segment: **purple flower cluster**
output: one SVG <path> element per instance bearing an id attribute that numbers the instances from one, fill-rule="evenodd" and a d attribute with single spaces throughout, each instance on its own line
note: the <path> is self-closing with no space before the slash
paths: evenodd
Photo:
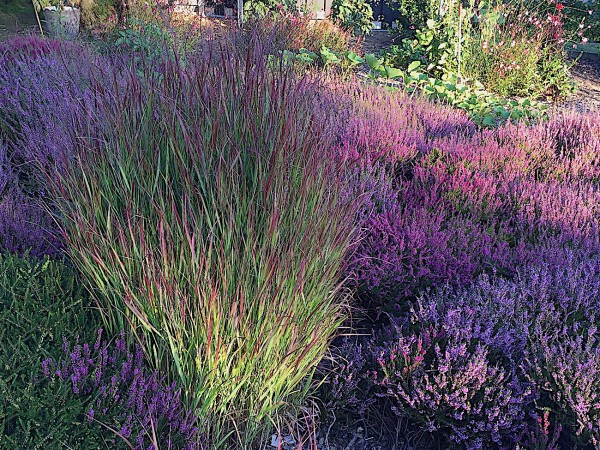
<path id="1" fill-rule="evenodd" d="M 0 43 L 0 212 L 0 251 L 8 251 L 21 254 L 28 250 L 35 256 L 48 255 L 59 256 L 61 248 L 49 210 L 51 203 L 45 188 L 44 168 L 49 168 L 72 152 L 72 118 L 92 110 L 89 94 L 90 73 L 94 58 L 84 47 L 75 44 L 32 37 L 15 37 Z"/>
<path id="2" fill-rule="evenodd" d="M 134 353 L 128 352 L 124 336 L 116 340 L 113 348 L 101 343 L 102 330 L 99 330 L 96 342 L 92 345 L 75 343 L 72 347 L 65 339 L 63 345 L 64 359 L 58 362 L 48 358 L 42 362 L 42 374 L 48 379 L 53 379 L 70 384 L 74 394 L 90 398 L 90 406 L 86 417 L 89 422 L 97 421 L 116 431 L 113 436 L 115 440 L 125 439 L 132 443 L 136 449 L 176 448 L 195 450 L 203 448 L 205 441 L 201 440 L 196 425 L 197 418 L 184 405 L 175 383 L 165 385 L 165 380 L 156 371 L 150 372 L 144 362 L 144 355 L 141 346 L 137 345 Z"/>
<path id="3" fill-rule="evenodd" d="M 372 383 L 376 389 L 376 395 L 390 399 L 392 403 L 391 409 L 396 415 L 408 418 L 420 424 L 425 431 L 446 433 L 449 441 L 474 449 L 489 448 L 491 444 L 506 446 L 514 442 L 523 428 L 525 413 L 524 407 L 531 395 L 531 389 L 525 384 L 519 382 L 515 375 L 499 365 L 493 365 L 487 348 L 480 343 L 469 341 L 461 337 L 457 339 L 443 337 L 440 330 L 427 328 L 417 335 L 402 332 L 380 351 L 377 361 L 379 367 L 374 371 Z"/>
<path id="4" fill-rule="evenodd" d="M 545 441 L 551 449 L 560 434 L 569 442 L 597 446 L 600 438 L 600 338 L 597 327 L 600 311 L 600 258 L 565 249 L 560 264 L 549 263 L 517 270 L 512 279 L 482 275 L 472 285 L 460 290 L 445 287 L 421 295 L 405 315 L 392 320 L 392 324 L 371 338 L 353 342 L 349 341 L 336 349 L 338 362 L 331 371 L 328 393 L 331 407 L 341 410 L 353 408 L 355 413 L 365 415 L 354 406 L 376 397 L 385 399 L 390 411 L 417 424 L 422 431 L 442 433 L 449 440 L 470 448 L 513 448 L 516 443 L 533 446 Z M 355 367 L 351 384 L 347 380 L 347 367 Z M 551 434 L 550 421 L 555 425 Z"/>
<path id="5" fill-rule="evenodd" d="M 443 285 L 466 286 L 483 273 L 511 276 L 517 268 L 546 262 L 551 255 L 544 251 L 550 241 L 555 248 L 600 248 L 600 230 L 597 218 L 600 211 L 600 192 L 596 184 L 600 176 L 600 114 L 584 115 L 566 114 L 532 127 L 508 125 L 495 130 L 478 131 L 459 113 L 416 99 L 374 88 L 365 87 L 340 98 L 340 105 L 337 154 L 353 163 L 354 173 L 349 176 L 348 195 L 355 196 L 360 192 L 366 201 L 358 221 L 365 233 L 349 265 L 348 274 L 352 276 L 366 306 L 394 308 L 424 289 Z"/>
<path id="6" fill-rule="evenodd" d="M 462 448 L 550 448 L 600 445 L 599 363 L 600 345 L 597 326 L 600 310 L 600 115 L 567 113 L 535 126 L 507 125 L 494 130 L 475 130 L 464 116 L 417 99 L 369 87 L 339 94 L 340 113 L 336 154 L 352 164 L 346 196 L 364 199 L 358 219 L 364 233 L 349 264 L 348 274 L 356 287 L 360 307 L 388 312 L 381 329 L 369 338 L 349 340 L 333 349 L 338 363 L 322 366 L 329 371 L 326 393 L 330 408 L 366 418 L 384 409 Z"/>

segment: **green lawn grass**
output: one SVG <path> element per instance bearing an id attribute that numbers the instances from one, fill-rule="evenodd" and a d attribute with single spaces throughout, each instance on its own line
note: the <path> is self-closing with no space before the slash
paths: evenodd
<path id="1" fill-rule="evenodd" d="M 16 32 L 36 26 L 36 21 L 33 6 L 31 0 L 0 0 L 0 36 L 12 34 Z"/>

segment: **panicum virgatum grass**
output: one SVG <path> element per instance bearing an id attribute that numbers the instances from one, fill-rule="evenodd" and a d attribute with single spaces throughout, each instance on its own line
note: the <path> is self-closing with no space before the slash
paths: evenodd
<path id="1" fill-rule="evenodd" d="M 127 89 L 107 89 L 99 82 L 95 89 L 102 120 L 79 123 L 78 156 L 53 186 L 63 200 L 59 206 L 69 255 L 88 280 L 109 330 L 130 329 L 137 336 L 149 360 L 179 382 L 187 398 L 216 443 L 227 437 L 247 449 L 305 397 L 311 375 L 344 317 L 345 300 L 339 284 L 345 256 L 354 239 L 354 206 L 340 199 L 340 170 L 326 152 L 330 145 L 326 129 L 312 111 L 311 82 L 297 79 L 282 69 L 270 70 L 261 43 L 255 42 L 242 56 L 233 47 L 212 48 L 183 62 L 166 60 L 158 76 L 140 77 L 134 69 L 126 78 Z"/>

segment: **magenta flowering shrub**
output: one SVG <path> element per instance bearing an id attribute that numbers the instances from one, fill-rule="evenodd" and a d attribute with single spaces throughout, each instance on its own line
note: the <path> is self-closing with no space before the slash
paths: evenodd
<path id="1" fill-rule="evenodd" d="M 382 308 L 389 311 L 398 308 L 425 288 L 448 284 L 465 287 L 483 273 L 510 276 L 519 268 L 534 262 L 542 263 L 550 242 L 557 248 L 599 248 L 598 219 L 600 196 L 596 183 L 600 178 L 600 118 L 598 114 L 565 114 L 535 126 L 507 125 L 494 130 L 477 131 L 463 114 L 441 109 L 424 101 L 374 87 L 362 87 L 339 96 L 341 106 L 336 153 L 354 164 L 354 173 L 348 177 L 348 195 L 357 196 L 360 191 L 366 203 L 358 219 L 364 234 L 350 263 L 348 273 L 357 288 L 362 306 Z"/>
<path id="2" fill-rule="evenodd" d="M 329 85 L 329 90 L 333 93 L 335 100 L 328 105 L 331 109 L 326 111 L 330 116 L 334 107 L 337 111 L 335 123 L 338 142 L 333 150 L 343 158 L 372 163 L 382 158 L 389 162 L 405 161 L 414 158 L 418 152 L 426 152 L 437 139 L 458 136 L 472 136 L 475 131 L 475 125 L 463 112 L 430 102 L 421 98 L 414 98 L 398 92 L 390 92 L 381 88 L 356 84 L 345 84 L 341 86 Z"/>
<path id="3" fill-rule="evenodd" d="M 48 358 L 42 362 L 42 372 L 45 380 L 70 384 L 74 395 L 90 398 L 90 406 L 86 417 L 89 422 L 95 422 L 114 431 L 112 442 L 107 442 L 113 449 L 127 443 L 129 448 L 146 449 L 173 448 L 195 450 L 205 448 L 205 442 L 200 437 L 195 423 L 197 419 L 183 404 L 176 384 L 166 384 L 165 379 L 156 372 L 149 371 L 145 363 L 142 349 L 137 345 L 134 353 L 128 352 L 124 336 L 119 337 L 111 347 L 101 342 L 103 330 L 99 330 L 96 342 L 70 345 L 65 339 L 63 345 L 64 359 L 58 362 Z"/>

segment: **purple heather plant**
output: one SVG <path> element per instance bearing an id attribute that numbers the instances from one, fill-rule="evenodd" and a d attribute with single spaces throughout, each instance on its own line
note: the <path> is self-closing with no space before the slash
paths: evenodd
<path id="1" fill-rule="evenodd" d="M 56 380 L 70 384 L 73 394 L 90 398 L 90 405 L 87 415 L 87 421 L 96 422 L 114 431 L 113 445 L 124 440 L 130 443 L 136 449 L 176 448 L 194 450 L 205 448 L 205 441 L 201 439 L 196 426 L 197 417 L 183 405 L 176 383 L 166 384 L 164 379 L 158 372 L 149 370 L 145 362 L 142 348 L 138 345 L 133 353 L 128 351 L 124 335 L 121 335 L 110 347 L 102 342 L 102 329 L 99 329 L 96 343 L 77 343 L 70 345 L 65 339 L 63 343 L 64 360 L 58 361 L 47 359 L 42 362 L 42 373 L 46 380 Z"/>
<path id="2" fill-rule="evenodd" d="M 94 111 L 89 96 L 89 86 L 92 72 L 106 66 L 99 58 L 94 56 L 82 45 L 33 37 L 16 37 L 0 43 L 0 211 L 0 250 L 22 254 L 27 251 L 36 256 L 49 255 L 57 258 L 61 253 L 61 244 L 48 210 L 51 205 L 44 173 L 39 167 L 50 168 L 72 153 L 73 145 L 69 131 L 74 117 Z"/>
<path id="3" fill-rule="evenodd" d="M 48 39 L 35 35 L 17 35 L 0 42 L 0 67 L 23 59 L 31 60 L 45 56 L 50 53 L 57 53 L 61 51 L 70 50 L 76 47 L 80 52 L 82 48 L 71 42 L 63 40 L 53 39 Z"/>
<path id="4" fill-rule="evenodd" d="M 524 425 L 525 408 L 531 400 L 531 388 L 518 380 L 514 373 L 498 365 L 492 364 L 486 347 L 463 338 L 449 338 L 442 332 L 433 328 L 425 328 L 418 334 L 399 332 L 397 337 L 381 349 L 377 360 L 379 367 L 372 375 L 377 396 L 391 400 L 391 410 L 400 417 L 406 417 L 428 432 L 439 432 L 447 436 L 449 441 L 469 449 L 486 449 L 494 446 L 507 447 L 516 441 Z"/>
<path id="5" fill-rule="evenodd" d="M 553 253 L 547 252 L 545 262 L 525 268 L 518 268 L 511 279 L 482 275 L 471 285 L 459 290 L 447 286 L 421 295 L 409 310 L 372 338 L 348 341 L 333 351 L 339 357 L 330 370 L 328 393 L 331 407 L 341 412 L 374 396 L 385 398 L 390 411 L 419 425 L 420 430 L 445 433 L 449 440 L 470 448 L 510 447 L 517 443 L 537 449 L 545 441 L 550 449 L 557 444 L 559 433 L 568 442 L 597 446 L 600 427 L 600 394 L 597 381 L 600 377 L 600 342 L 597 331 L 597 323 L 600 313 L 600 260 L 598 252 L 556 248 Z M 348 377 L 348 368 L 355 368 L 352 378 Z M 551 436 L 549 430 L 551 421 L 555 425 Z"/>
<path id="6" fill-rule="evenodd" d="M 451 335 L 433 326 L 416 327 L 398 323 L 368 339 L 355 342 L 348 340 L 335 351 L 334 364 L 326 383 L 325 398 L 338 417 L 351 411 L 364 419 L 376 411 L 384 418 L 389 411 L 400 419 L 409 421 L 409 426 L 416 431 L 431 433 L 439 439 L 444 438 L 442 445 L 468 449 L 508 448 L 518 442 L 526 428 L 528 411 L 534 398 L 532 384 L 520 380 L 516 372 L 496 362 L 488 347 L 469 336 Z"/>
<path id="7" fill-rule="evenodd" d="M 595 183 L 600 179 L 600 114 L 578 115 L 568 113 L 536 126 L 507 125 L 495 130 L 476 131 L 465 117 L 403 94 L 372 87 L 362 87 L 340 96 L 339 128 L 335 154 L 355 163 L 354 173 L 348 177 L 348 195 L 355 196 L 364 186 L 365 206 L 357 220 L 365 232 L 347 272 L 358 288 L 364 306 L 376 306 L 391 310 L 428 287 L 438 287 L 448 283 L 458 287 L 466 286 L 482 273 L 511 276 L 518 267 L 523 267 L 545 255 L 538 250 L 548 239 L 562 248 L 600 247 L 597 216 L 600 211 L 600 194 Z"/>

